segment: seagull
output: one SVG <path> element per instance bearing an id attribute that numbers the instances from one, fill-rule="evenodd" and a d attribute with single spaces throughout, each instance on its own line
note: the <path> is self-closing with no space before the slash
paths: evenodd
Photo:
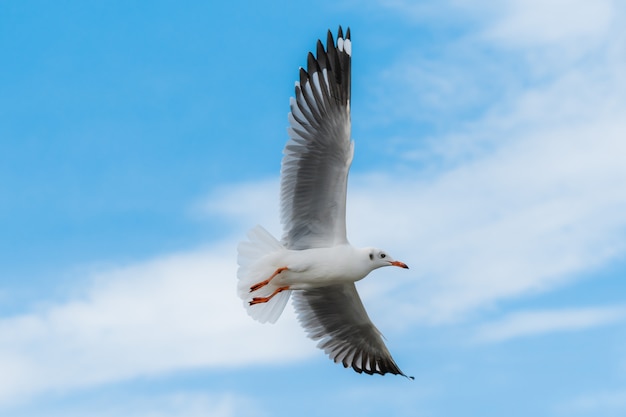
<path id="1" fill-rule="evenodd" d="M 295 98 L 290 98 L 289 139 L 284 149 L 281 169 L 280 210 L 284 234 L 280 242 L 259 224 L 247 233 L 248 240 L 238 244 L 238 293 L 249 315 L 258 321 L 274 323 L 280 317 L 291 294 L 298 319 L 310 338 L 319 341 L 318 345 L 333 361 L 360 373 L 384 375 L 388 373 L 405 376 L 393 359 L 383 340 L 382 335 L 369 318 L 354 284 L 376 269 L 391 266 L 409 269 L 405 263 L 395 260 L 385 251 L 374 247 L 356 248 L 349 244 L 346 232 L 346 195 L 348 175 L 354 152 L 354 143 L 351 139 L 350 105 L 351 83 L 351 40 L 349 27 L 345 35 L 339 26 L 336 44 L 329 29 L 326 48 L 318 39 L 315 56 L 309 51 L 306 69 L 299 68 L 299 82 L 295 82 Z"/>

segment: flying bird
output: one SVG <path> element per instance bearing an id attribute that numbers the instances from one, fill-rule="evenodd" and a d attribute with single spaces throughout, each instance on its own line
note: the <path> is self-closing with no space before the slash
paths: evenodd
<path id="1" fill-rule="evenodd" d="M 353 368 L 357 373 L 405 375 L 398 367 L 384 343 L 381 335 L 368 316 L 354 284 L 376 269 L 387 266 L 408 268 L 405 263 L 395 260 L 385 251 L 374 247 L 356 248 L 349 244 L 346 233 L 346 195 L 348 175 L 354 152 L 354 144 L 351 138 L 350 102 L 351 98 L 351 40 L 349 27 L 345 35 L 339 26 L 336 44 L 329 30 L 326 47 L 318 40 L 315 54 L 308 52 L 307 69 L 299 68 L 299 81 L 295 85 L 295 98 L 290 98 L 289 139 L 284 149 L 281 169 L 280 210 L 284 234 L 280 242 L 261 226 L 257 226 L 248 232 L 248 239 L 238 245 L 238 293 L 249 315 L 261 322 L 276 322 L 292 293 L 298 319 L 310 338 L 319 341 L 318 347 L 324 350 L 334 362 Z"/>

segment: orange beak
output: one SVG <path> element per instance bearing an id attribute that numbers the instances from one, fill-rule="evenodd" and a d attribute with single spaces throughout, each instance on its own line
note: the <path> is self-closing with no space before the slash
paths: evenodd
<path id="1" fill-rule="evenodd" d="M 391 265 L 399 267 L 406 269 L 410 269 L 409 268 L 405 263 L 398 261 L 394 261 L 390 263 L 392 264 Z"/>

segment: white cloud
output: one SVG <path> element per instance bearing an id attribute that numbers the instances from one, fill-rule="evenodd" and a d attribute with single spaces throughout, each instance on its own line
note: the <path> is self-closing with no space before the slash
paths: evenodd
<path id="1" fill-rule="evenodd" d="M 53 409 L 47 409 L 40 413 L 34 412 L 30 415 L 39 415 L 47 417 L 75 417 L 88 415 L 92 417 L 180 417 L 220 417 L 243 416 L 251 417 L 268 415 L 262 411 L 260 406 L 247 397 L 230 393 L 209 394 L 204 392 L 185 391 L 187 392 L 169 392 L 148 396 L 137 394 L 130 396 L 123 395 L 123 400 L 115 402 L 107 402 L 96 407 L 92 402 L 87 409 L 82 404 L 74 404 L 64 407 L 58 412 Z"/>
<path id="2" fill-rule="evenodd" d="M 278 178 L 269 178 L 249 183 L 245 183 L 234 186 L 230 183 L 215 190 L 206 198 L 194 204 L 194 211 L 199 217 L 214 216 L 219 216 L 230 219 L 236 219 L 235 225 L 250 228 L 257 224 L 262 224 L 266 229 L 278 234 L 274 231 L 280 231 L 280 225 L 278 216 L 280 191 Z M 245 229 L 238 231 L 245 233 Z M 282 150 L 277 149 L 277 154 Z"/>
<path id="3" fill-rule="evenodd" d="M 525 311 L 513 313 L 495 322 L 487 323 L 480 326 L 475 333 L 474 340 L 478 342 L 499 342 L 515 338 L 532 336 L 561 331 L 575 331 L 614 323 L 626 319 L 626 307 L 597 307 L 595 308 L 586 308 L 551 310 Z"/>
<path id="4" fill-rule="evenodd" d="M 293 314 L 288 314 L 274 326 L 257 324 L 246 315 L 235 292 L 236 276 L 235 243 L 229 242 L 193 252 L 170 255 L 129 266 L 103 271 L 90 278 L 93 283 L 82 296 L 26 314 L 0 319 L 0 363 L 3 371 L 0 377 L 0 404 L 12 402 L 41 391 L 58 391 L 186 368 L 236 366 L 245 366 L 253 363 L 294 360 L 311 354 L 315 349 L 296 323 Z"/>
<path id="5" fill-rule="evenodd" d="M 579 0 L 505 0 L 500 2 L 473 0 L 448 0 L 436 2 L 416 2 L 408 0 L 394 0 L 392 1 L 378 1 L 379 6 L 397 11 L 403 17 L 419 22 L 437 19 L 445 21 L 454 20 L 461 24 L 476 21 L 485 27 L 484 33 L 489 40 L 522 47 L 550 44 L 554 45 L 575 42 L 594 40 L 605 35 L 619 9 L 620 4 L 613 0 L 599 0 L 595 1 Z"/>
<path id="6" fill-rule="evenodd" d="M 599 0 L 591 2 L 584 0 L 509 0 L 500 4 L 501 16 L 488 31 L 489 35 L 495 39 L 512 44 L 528 46 L 533 45 L 551 43 L 570 43 L 572 40 L 578 42 L 592 38 L 598 38 L 605 35 L 610 24 L 614 9 L 612 0 Z M 492 3 L 483 3 L 481 7 L 487 5 Z"/>
<path id="7" fill-rule="evenodd" d="M 582 69 L 564 75 L 543 88 L 532 88 L 502 107 L 493 109 L 462 136 L 440 137 L 437 152 L 456 147 L 460 139 L 470 143 L 489 143 L 482 152 L 466 153 L 451 168 L 426 176 L 406 168 L 396 177 L 389 175 L 352 177 L 349 201 L 349 230 L 355 242 L 383 245 L 414 268 L 421 281 L 412 283 L 394 278 L 377 285 L 368 280 L 363 285 L 376 285 L 378 295 L 394 290 L 401 281 L 405 289 L 407 316 L 433 322 L 454 320 L 500 300 L 532 292 L 549 290 L 623 254 L 626 249 L 624 234 L 626 227 L 626 168 L 624 164 L 626 125 L 622 116 L 626 111 L 626 84 L 619 71 L 624 68 L 624 60 L 609 66 L 603 77 L 597 73 L 601 64 L 591 70 Z"/>
<path id="8" fill-rule="evenodd" d="M 400 132 L 404 139 L 394 149 L 394 155 L 408 155 L 399 175 L 370 175 L 360 179 L 352 177 L 348 222 L 354 239 L 364 243 L 379 242 L 410 265 L 418 275 L 375 281 L 371 278 L 362 283 L 368 293 L 377 294 L 377 309 L 398 312 L 398 288 L 402 288 L 404 326 L 417 320 L 435 323 L 460 319 L 508 298 L 557 288 L 606 263 L 623 256 L 626 251 L 626 189 L 625 143 L 626 83 L 626 38 L 616 21 L 623 21 L 624 12 L 611 2 L 571 2 L 566 9 L 561 1 L 543 3 L 512 1 L 484 16 L 485 36 L 457 39 L 451 46 L 452 50 L 474 51 L 485 60 L 486 69 L 472 65 L 441 73 L 440 68 L 450 65 L 449 57 L 424 66 L 424 60 L 408 55 L 379 77 L 379 89 L 403 92 L 387 99 L 394 106 L 382 105 L 380 109 L 401 108 L 394 118 L 407 120 L 413 111 L 415 121 L 421 123 L 429 110 L 422 109 L 434 103 L 440 113 L 447 111 L 441 103 L 451 102 L 452 109 L 465 101 L 484 107 L 482 115 L 463 123 L 453 122 L 454 131 L 423 141 Z M 475 92 L 492 82 L 504 89 L 499 95 Z M 487 3 L 452 2 L 457 8 L 486 9 Z M 435 161 L 428 173 L 421 170 L 425 161 Z M 418 160 L 418 170 L 406 165 Z M 421 84 L 432 80 L 438 81 L 425 87 Z M 387 293 L 393 293 L 393 301 L 387 301 Z M 394 122 L 385 120 L 391 131 Z M 426 88 L 427 98 L 419 98 Z M 513 69 L 512 62 L 523 67 Z M 554 18 L 556 27 L 548 25 Z M 394 8 L 406 3 L 396 2 Z"/>

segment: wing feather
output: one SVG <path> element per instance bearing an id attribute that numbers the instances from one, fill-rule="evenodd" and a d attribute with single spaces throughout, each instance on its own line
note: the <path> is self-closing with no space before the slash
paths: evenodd
<path id="1" fill-rule="evenodd" d="M 350 42 L 349 36 L 343 40 L 343 33 L 340 29 L 336 45 L 329 30 L 326 51 L 319 40 L 316 46 L 316 57 L 310 52 L 307 58 L 307 69 L 301 68 L 295 88 L 296 97 L 290 100 L 289 126 L 288 131 L 290 138 L 285 147 L 281 170 L 281 219 L 284 229 L 283 242 L 289 249 L 302 249 L 333 246 L 338 244 L 347 243 L 345 217 L 347 178 L 353 155 L 353 144 L 350 139 L 350 72 L 351 58 L 345 45 Z"/>
<path id="2" fill-rule="evenodd" d="M 357 373 L 378 374 L 382 375 L 389 373 L 406 376 L 398 367 L 385 345 L 381 334 L 369 318 L 353 283 L 348 283 L 329 286 L 308 290 L 295 291 L 293 295 L 295 308 L 300 322 L 311 339 L 319 341 L 318 347 L 325 351 L 333 361 L 337 363 L 341 362 L 345 368 L 352 367 Z"/>

